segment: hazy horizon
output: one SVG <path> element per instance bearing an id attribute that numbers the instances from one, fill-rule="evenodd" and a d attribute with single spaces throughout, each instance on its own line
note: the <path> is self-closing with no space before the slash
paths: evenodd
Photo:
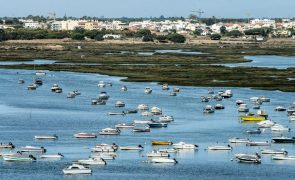
<path id="1" fill-rule="evenodd" d="M 46 17 L 50 15 L 48 13 L 55 12 L 57 17 L 62 17 L 66 14 L 68 16 L 80 17 L 84 16 L 112 18 L 128 17 L 141 18 L 158 17 L 162 15 L 166 17 L 187 17 L 191 14 L 197 14 L 193 12 L 201 8 L 204 12 L 201 17 L 210 17 L 214 16 L 217 18 L 261 18 L 265 17 L 270 18 L 291 18 L 295 17 L 293 10 L 295 6 L 295 0 L 270 0 L 266 1 L 248 0 L 170 0 L 163 0 L 159 1 L 155 0 L 126 0 L 123 2 L 119 0 L 111 0 L 99 2 L 95 0 L 74 1 L 70 0 L 25 0 L 9 0 L 11 1 L 0 0 L 5 7 L 1 9 L 0 14 L 1 17 L 25 17 L 29 15 L 42 15 Z"/>

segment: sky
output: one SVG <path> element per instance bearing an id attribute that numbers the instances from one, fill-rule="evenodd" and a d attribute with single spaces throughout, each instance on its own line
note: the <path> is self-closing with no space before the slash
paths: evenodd
<path id="1" fill-rule="evenodd" d="M 186 17 L 201 8 L 204 12 L 203 17 L 210 17 L 214 16 L 218 18 L 244 18 L 283 17 L 288 18 L 295 17 L 295 0 L 0 0 L 0 16 L 17 17 L 32 15 L 39 15 L 48 16 L 48 13 L 55 12 L 58 17 L 62 17 L 66 14 L 68 16 L 82 17 L 83 16 L 100 17 L 102 16 L 111 18 L 114 17 L 158 17 L 162 15 L 166 17 L 181 16 Z"/>

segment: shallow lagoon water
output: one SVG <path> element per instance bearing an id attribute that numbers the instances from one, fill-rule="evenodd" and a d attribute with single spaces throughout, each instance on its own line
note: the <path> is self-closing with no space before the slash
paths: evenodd
<path id="1" fill-rule="evenodd" d="M 221 102 L 225 106 L 225 110 L 217 111 L 213 114 L 203 114 L 202 110 L 205 105 L 220 103 L 213 101 L 206 103 L 200 102 L 200 96 L 207 95 L 207 87 L 181 87 L 181 92 L 175 97 L 169 96 L 169 91 L 161 91 L 161 86 L 156 83 L 144 83 L 122 82 L 120 77 L 114 77 L 102 75 L 65 72 L 49 72 L 43 78 L 44 84 L 35 91 L 29 91 L 25 88 L 32 82 L 34 71 L 24 70 L 1 70 L 0 71 L 0 142 L 13 142 L 18 148 L 25 145 L 44 146 L 50 154 L 60 152 L 66 156 L 62 161 L 51 161 L 39 160 L 33 163 L 10 163 L 0 160 L 0 179 L 7 179 L 133 179 L 145 178 L 150 179 L 237 179 L 295 179 L 295 162 L 285 161 L 272 161 L 269 156 L 263 156 L 261 165 L 243 164 L 231 160 L 235 153 L 252 153 L 259 152 L 262 147 L 247 147 L 243 144 L 239 145 L 233 145 L 233 151 L 227 152 L 214 152 L 204 150 L 207 146 L 217 144 L 226 144 L 229 137 L 248 137 L 253 140 L 271 140 L 271 137 L 281 135 L 281 133 L 271 133 L 268 128 L 260 135 L 247 136 L 244 131 L 258 127 L 254 124 L 244 124 L 240 123 L 235 100 L 242 99 L 250 105 L 249 98 L 253 96 L 266 96 L 271 98 L 271 102 L 262 104 L 262 108 L 268 112 L 271 119 L 279 123 L 290 127 L 292 132 L 282 133 L 287 136 L 294 136 L 295 124 L 288 121 L 286 112 L 275 112 L 274 108 L 279 105 L 289 107 L 290 103 L 295 101 L 295 93 L 288 93 L 277 91 L 270 91 L 254 90 L 247 88 L 232 88 L 234 96 Z M 150 107 L 157 106 L 163 109 L 164 114 L 173 115 L 175 119 L 167 128 L 152 129 L 150 133 L 134 133 L 129 129 L 123 129 L 120 136 L 100 136 L 96 139 L 80 140 L 74 138 L 73 134 L 80 132 L 93 132 L 97 133 L 100 129 L 124 122 L 131 122 L 136 119 L 146 119 L 137 114 L 132 114 L 124 116 L 110 116 L 106 114 L 111 111 L 119 111 L 136 108 L 140 103 L 147 103 Z M 122 146 L 142 144 L 146 149 L 141 152 L 135 152 L 117 151 L 118 156 L 115 161 L 109 161 L 106 167 L 93 167 L 93 174 L 89 176 L 64 176 L 61 169 L 76 159 L 87 158 L 90 154 L 90 148 L 100 143 L 112 143 L 114 142 Z M 172 156 L 180 162 L 175 165 L 169 165 L 145 163 L 146 157 L 142 157 L 152 149 L 151 140 L 169 140 L 175 142 L 184 141 L 188 143 L 194 143 L 199 145 L 199 151 L 183 151 Z M 111 97 L 106 106 L 90 106 L 90 100 L 102 91 L 107 91 Z M 60 138 L 55 141 L 39 141 L 32 139 L 36 135 L 43 135 L 45 134 L 57 134 Z M 272 148 L 277 149 L 285 148 L 291 155 L 295 155 L 295 144 L 272 144 Z M 73 99 L 66 99 L 66 93 L 78 88 L 83 94 Z M 57 82 L 63 89 L 63 93 L 57 94 L 51 92 L 50 87 Z M 113 82 L 113 87 L 100 88 L 96 87 L 99 81 Z M 115 108 L 116 100 L 123 100 L 126 104 L 126 108 Z M 153 93 L 149 95 L 143 93 L 146 86 L 153 88 Z M 26 80 L 25 84 L 16 84 L 19 78 Z M 124 92 L 119 89 L 124 85 L 128 86 L 128 91 Z M 215 92 L 219 90 L 224 90 L 229 88 L 214 88 Z"/>

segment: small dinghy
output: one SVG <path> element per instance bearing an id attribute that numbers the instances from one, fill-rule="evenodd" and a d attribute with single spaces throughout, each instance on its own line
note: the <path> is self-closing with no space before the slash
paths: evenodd
<path id="1" fill-rule="evenodd" d="M 254 163 L 259 164 L 261 163 L 261 159 L 260 155 L 256 154 L 255 155 L 243 154 L 236 154 L 235 156 L 238 161 L 242 163 Z"/>

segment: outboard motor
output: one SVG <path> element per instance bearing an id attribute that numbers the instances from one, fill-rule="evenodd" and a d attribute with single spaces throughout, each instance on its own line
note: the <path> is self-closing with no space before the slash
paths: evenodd
<path id="1" fill-rule="evenodd" d="M 41 147 L 43 153 L 46 153 L 46 149 L 43 147 Z"/>

